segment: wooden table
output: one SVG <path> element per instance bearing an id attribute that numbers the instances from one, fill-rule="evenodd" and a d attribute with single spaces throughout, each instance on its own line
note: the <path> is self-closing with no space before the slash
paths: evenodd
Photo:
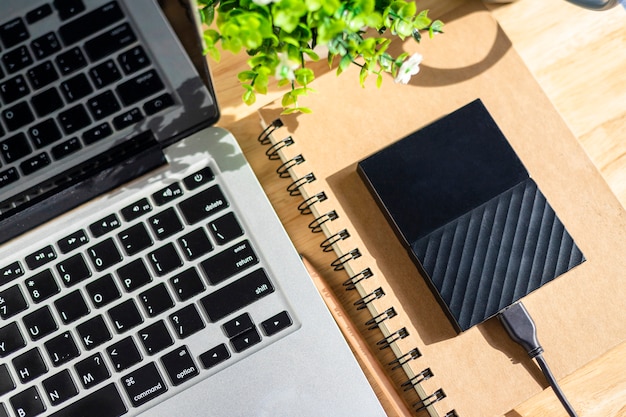
<path id="1" fill-rule="evenodd" d="M 604 12 L 595 12 L 582 9 L 561 0 L 520 0 L 510 4 L 489 6 L 516 49 L 604 177 L 622 204 L 626 203 L 626 139 L 623 134 L 626 130 L 626 11 L 620 7 Z M 626 343 L 617 347 L 560 381 L 562 387 L 570 398 L 576 398 L 580 417 L 611 417 L 626 416 Z M 282 91 L 273 90 L 266 96 L 260 96 L 253 106 L 243 105 L 240 98 L 243 91 L 236 78 L 236 74 L 245 67 L 245 56 L 224 53 L 219 64 L 211 63 L 222 113 L 220 125 L 232 131 L 236 137 L 256 136 L 260 130 L 255 110 L 282 95 Z M 566 415 L 549 388 L 508 412 L 505 417 L 552 417 Z M 258 176 L 275 174 L 265 172 L 264 160 L 250 160 Z M 319 67 L 322 71 L 327 64 L 320 63 Z"/>

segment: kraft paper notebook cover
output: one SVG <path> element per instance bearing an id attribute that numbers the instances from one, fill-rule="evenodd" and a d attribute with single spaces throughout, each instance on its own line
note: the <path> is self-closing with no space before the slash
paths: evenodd
<path id="1" fill-rule="evenodd" d="M 356 172 L 357 162 L 476 99 L 480 98 L 586 257 L 585 262 L 522 299 L 536 322 L 547 361 L 559 380 L 626 339 L 626 314 L 622 306 L 626 291 L 623 276 L 626 266 L 626 213 L 521 60 L 504 33 L 480 2 L 470 1 L 440 17 L 447 25 L 444 35 L 416 44 L 395 45 L 410 51 L 417 50 L 425 56 L 419 74 L 407 85 L 398 85 L 388 76 L 379 90 L 370 79 L 365 89 L 358 86 L 358 68 L 352 67 L 338 78 L 332 72 L 319 77 L 312 86 L 317 91 L 304 99 L 314 114 L 282 116 L 279 102 L 259 110 L 263 125 L 268 127 L 259 138 L 272 162 L 288 188 L 284 197 L 272 199 L 279 213 L 298 213 L 298 208 L 309 217 L 310 227 L 287 228 L 295 243 L 316 238 L 325 250 L 333 251 L 335 272 L 326 277 L 339 292 L 344 282 L 357 290 L 345 293 L 346 306 L 365 307 L 373 320 L 361 327 L 365 333 L 378 322 L 381 343 L 372 350 L 387 346 L 398 359 L 387 367 L 392 380 L 411 380 L 416 392 L 408 392 L 409 401 L 418 409 L 425 405 L 430 416 L 444 416 L 453 409 L 460 416 L 500 416 L 547 386 L 537 367 L 493 319 L 457 334 Z M 305 254 L 315 262 L 327 260 L 328 253 Z M 573 398 L 573 405 L 594 399 Z M 416 393 L 424 400 L 410 401 Z M 271 124 L 279 118 L 283 126 Z"/>

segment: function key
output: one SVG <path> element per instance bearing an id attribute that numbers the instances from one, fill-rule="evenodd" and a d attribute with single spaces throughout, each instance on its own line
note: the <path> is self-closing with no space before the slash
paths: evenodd
<path id="1" fill-rule="evenodd" d="M 82 146 L 78 138 L 74 137 L 58 145 L 54 146 L 51 150 L 52 155 L 57 160 L 65 157 L 81 149 Z"/>
<path id="2" fill-rule="evenodd" d="M 184 178 L 183 182 L 185 186 L 188 190 L 193 190 L 211 181 L 215 178 L 213 171 L 210 167 L 205 167 L 195 173 Z"/>
<path id="3" fill-rule="evenodd" d="M 19 165 L 24 175 L 29 175 L 49 165 L 50 163 L 50 159 L 46 153 L 41 153 L 37 155 L 24 161 Z"/>
<path id="4" fill-rule="evenodd" d="M 45 247 L 25 257 L 25 261 L 28 267 L 32 270 L 37 268 L 53 260 L 57 257 L 56 253 L 54 249 L 51 245 Z"/>
<path id="5" fill-rule="evenodd" d="M 2 42 L 6 48 L 10 48 L 29 38 L 29 33 L 22 19 L 18 17 L 0 26 L 0 38 Z"/>
<path id="6" fill-rule="evenodd" d="M 52 8 L 49 4 L 45 4 L 30 11 L 26 14 L 26 19 L 27 23 L 32 24 L 52 14 Z"/>
<path id="7" fill-rule="evenodd" d="M 66 20 L 70 18 L 75 16 L 85 10 L 85 7 L 82 0 L 54 0 L 53 2 L 54 6 L 58 13 L 61 20 Z"/>
<path id="8" fill-rule="evenodd" d="M 183 191 L 178 183 L 173 183 L 153 194 L 152 197 L 157 205 L 163 205 L 183 195 Z"/>
<path id="9" fill-rule="evenodd" d="M 21 265 L 18 261 L 16 261 L 7 266 L 0 268 L 0 285 L 3 285 L 24 274 L 24 270 Z"/>
<path id="10" fill-rule="evenodd" d="M 95 237 L 99 237 L 107 233 L 112 230 L 119 228 L 122 225 L 118 218 L 115 214 L 110 214 L 104 218 L 90 225 L 89 228 L 91 232 Z"/>
<path id="11" fill-rule="evenodd" d="M 84 230 L 79 230 L 59 240 L 57 243 L 62 254 L 64 254 L 69 252 L 89 242 L 89 238 Z"/>
<path id="12" fill-rule="evenodd" d="M 1 188 L 16 181 L 20 178 L 19 174 L 16 168 L 12 167 L 4 171 L 0 172 L 0 188 Z"/>
<path id="13" fill-rule="evenodd" d="M 149 201 L 145 198 L 144 198 L 126 207 L 121 210 L 122 217 L 127 221 L 131 221 L 136 219 L 144 214 L 148 213 L 152 210 L 152 206 Z"/>

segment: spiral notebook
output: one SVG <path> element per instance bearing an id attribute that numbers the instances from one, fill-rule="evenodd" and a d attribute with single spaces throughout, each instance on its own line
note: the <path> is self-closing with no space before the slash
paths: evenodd
<path id="1" fill-rule="evenodd" d="M 470 102 L 480 98 L 588 260 L 523 299 L 536 322 L 546 357 L 559 380 L 626 339 L 626 323 L 623 302 L 626 292 L 622 271 L 626 270 L 626 213 L 515 51 L 499 25 L 479 1 L 467 1 L 440 17 L 447 24 L 445 34 L 417 45 L 410 43 L 395 46 L 410 52 L 417 50 L 425 56 L 419 74 L 407 85 L 394 84 L 389 76 L 378 90 L 370 79 L 364 89 L 358 85 L 358 68 L 352 67 L 339 77 L 331 72 L 319 77 L 312 86 L 317 91 L 303 99 L 314 114 L 281 116 L 280 101 L 259 109 L 262 125 L 258 141 L 277 177 L 264 186 L 274 189 L 279 181 L 285 189 L 284 194 L 270 197 L 294 242 L 307 258 L 320 265 L 330 263 L 325 277 L 357 318 L 367 316 L 359 326 L 409 405 L 420 416 L 501 416 L 548 386 L 539 371 L 520 347 L 510 340 L 496 320 L 489 320 L 458 335 L 389 225 L 357 173 L 357 162 Z M 313 251 L 308 241 L 315 240 L 321 246 Z M 299 211 L 307 221 L 293 221 Z"/>

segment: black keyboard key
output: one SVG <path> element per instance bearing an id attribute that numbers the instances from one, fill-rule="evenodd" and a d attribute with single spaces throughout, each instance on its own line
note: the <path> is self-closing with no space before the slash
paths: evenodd
<path id="1" fill-rule="evenodd" d="M 23 69 L 31 65 L 33 62 L 31 55 L 27 47 L 23 45 L 6 53 L 2 56 L 2 60 L 8 73 L 14 73 Z"/>
<path id="2" fill-rule="evenodd" d="M 231 355 L 227 348 L 225 344 L 221 344 L 201 354 L 199 358 L 204 368 L 208 369 L 217 365 L 223 362 L 231 357 Z"/>
<path id="3" fill-rule="evenodd" d="M 23 323 L 32 341 L 36 341 L 45 337 L 57 330 L 58 326 L 48 306 L 45 306 L 23 317 Z"/>
<path id="4" fill-rule="evenodd" d="M 130 74 L 137 71 L 150 65 L 150 61 L 147 55 L 141 46 L 136 46 L 128 51 L 123 53 L 118 57 L 118 61 L 123 70 L 126 74 Z"/>
<path id="5" fill-rule="evenodd" d="M 210 167 L 205 167 L 195 173 L 184 178 L 183 182 L 186 188 L 191 191 L 196 189 L 212 181 L 215 177 L 214 173 Z"/>
<path id="6" fill-rule="evenodd" d="M 162 240 L 165 239 L 182 230 L 183 230 L 183 226 L 178 216 L 173 208 L 169 208 L 149 218 L 149 223 L 158 240 Z"/>
<path id="7" fill-rule="evenodd" d="M 126 207 L 121 210 L 122 217 L 129 222 L 138 218 L 147 213 L 152 212 L 152 206 L 149 201 L 145 198 L 144 198 Z"/>
<path id="8" fill-rule="evenodd" d="M 197 194 L 181 202 L 179 206 L 187 223 L 190 224 L 194 224 L 214 214 L 215 213 L 228 207 L 229 205 L 220 188 L 216 185 Z"/>
<path id="9" fill-rule="evenodd" d="M 152 197 L 156 204 L 160 206 L 166 204 L 183 195 L 183 191 L 178 183 L 172 183 L 157 192 L 152 194 Z"/>
<path id="10" fill-rule="evenodd" d="M 197 229 L 179 238 L 178 243 L 188 261 L 195 260 L 209 252 L 214 248 L 207 236 L 206 232 L 202 229 Z"/>
<path id="11" fill-rule="evenodd" d="M 198 370 L 192 356 L 189 352 L 186 346 L 182 346 L 165 355 L 160 359 L 170 380 L 175 387 L 191 379 L 199 374 Z"/>
<path id="12" fill-rule="evenodd" d="M 50 269 L 46 269 L 26 280 L 25 283 L 27 289 L 30 294 L 31 298 L 35 303 L 39 303 L 49 298 L 58 293 L 60 289 Z"/>
<path id="13" fill-rule="evenodd" d="M 53 260 L 57 257 L 56 253 L 54 249 L 51 245 L 45 247 L 25 257 L 25 261 L 28 267 L 32 270 L 42 266 L 47 263 Z"/>
<path id="14" fill-rule="evenodd" d="M 119 85 L 117 90 L 122 102 L 126 105 L 131 105 L 164 89 L 164 85 L 155 70 L 149 70 L 136 77 Z"/>
<path id="15" fill-rule="evenodd" d="M 261 337 L 256 328 L 252 328 L 246 332 L 231 339 L 231 343 L 235 352 L 241 352 L 261 342 Z"/>
<path id="16" fill-rule="evenodd" d="M 55 142 L 62 138 L 61 133 L 54 120 L 52 119 L 48 119 L 34 125 L 28 129 L 28 134 L 32 142 L 36 148 L 42 148 Z"/>
<path id="17" fill-rule="evenodd" d="M 21 18 L 16 18 L 0 26 L 0 38 L 3 44 L 7 49 L 12 47 L 20 43 L 29 38 L 29 33 L 26 26 Z"/>
<path id="18" fill-rule="evenodd" d="M 105 5 L 87 13 L 81 17 L 63 25 L 58 31 L 65 45 L 70 45 L 88 37 L 93 34 L 122 19 L 124 16 L 121 10 L 115 1 L 105 4 Z M 65 0 L 56 0 L 61 5 Z"/>
<path id="19" fill-rule="evenodd" d="M 68 258 L 57 264 L 57 270 L 65 286 L 69 287 L 83 281 L 91 276 L 91 272 L 86 263 L 81 253 L 79 253 L 69 258 Z"/>
<path id="20" fill-rule="evenodd" d="M 83 141 L 87 144 L 91 144 L 101 140 L 113 134 L 113 131 L 109 124 L 105 122 L 92 128 L 85 131 L 82 135 Z"/>
<path id="21" fill-rule="evenodd" d="M 174 303 L 164 283 L 161 283 L 141 293 L 139 296 L 147 315 L 150 317 L 154 317 L 166 311 L 174 306 Z"/>
<path id="22" fill-rule="evenodd" d="M 51 61 L 47 61 L 29 69 L 26 73 L 34 89 L 39 89 L 57 80 L 59 77 L 57 72 Z"/>
<path id="23" fill-rule="evenodd" d="M 78 356 L 80 352 L 70 332 L 67 331 L 45 342 L 44 345 L 53 364 L 56 367 L 60 366 L 70 361 Z"/>
<path id="24" fill-rule="evenodd" d="M 0 268 L 0 285 L 3 285 L 23 275 L 25 272 L 19 261 L 15 261 L 7 266 Z"/>
<path id="25" fill-rule="evenodd" d="M 252 248 L 250 242 L 246 240 L 231 247 L 209 258 L 200 264 L 209 282 L 215 285 L 258 263 L 259 259 Z"/>
<path id="26" fill-rule="evenodd" d="M 86 59 L 82 52 L 78 47 L 74 47 L 58 55 L 55 59 L 56 64 L 63 75 L 69 74 L 87 65 Z"/>
<path id="27" fill-rule="evenodd" d="M 116 130 L 120 130 L 133 125 L 141 121 L 144 117 L 139 108 L 135 107 L 117 116 L 113 120 L 113 124 Z"/>
<path id="28" fill-rule="evenodd" d="M 14 358 L 12 362 L 21 383 L 26 383 L 33 380 L 46 373 L 48 369 L 44 361 L 38 348 L 34 348 Z"/>
<path id="29" fill-rule="evenodd" d="M 274 292 L 274 288 L 268 277 L 263 269 L 259 269 L 228 285 L 202 298 L 200 301 L 207 315 L 213 323 L 228 315 L 256 301 L 269 294 Z"/>
<path id="30" fill-rule="evenodd" d="M 60 20 L 66 20 L 77 15 L 85 10 L 85 7 L 82 0 L 54 0 L 53 4 L 58 13 Z"/>
<path id="31" fill-rule="evenodd" d="M 69 235 L 64 238 L 59 240 L 57 243 L 61 252 L 61 253 L 65 254 L 86 244 L 90 241 L 85 231 L 81 229 Z"/>
<path id="32" fill-rule="evenodd" d="M 0 396 L 2 396 L 16 388 L 15 382 L 14 382 L 8 367 L 5 363 L 0 364 Z"/>
<path id="33" fill-rule="evenodd" d="M 39 93 L 35 95 L 31 98 L 31 103 L 35 112 L 39 117 L 43 117 L 63 107 L 64 103 L 61 97 L 56 88 L 52 87 Z"/>
<path id="34" fill-rule="evenodd" d="M 150 363 L 126 375 L 122 379 L 122 384 L 133 406 L 137 407 L 163 394 L 167 391 L 167 387 L 154 363 Z"/>
<path id="35" fill-rule="evenodd" d="M 102 271 L 111 266 L 118 263 L 123 259 L 117 248 L 112 238 L 109 238 L 89 248 L 87 252 L 93 264 L 98 271 Z"/>
<path id="36" fill-rule="evenodd" d="M 290 316 L 286 311 L 282 311 L 274 316 L 262 322 L 261 325 L 264 331 L 267 336 L 271 336 L 291 326 L 293 323 Z"/>
<path id="37" fill-rule="evenodd" d="M 77 363 L 74 367 L 80 381 L 85 389 L 90 388 L 108 379 L 111 375 L 100 353 L 97 353 Z"/>
<path id="38" fill-rule="evenodd" d="M 232 338 L 246 332 L 254 327 L 252 319 L 248 313 L 245 313 L 235 318 L 230 320 L 222 325 L 222 327 L 227 337 Z"/>
<path id="39" fill-rule="evenodd" d="M 170 279 L 170 282 L 174 289 L 174 291 L 180 301 L 185 301 L 201 293 L 205 290 L 204 284 L 195 268 L 190 268 L 178 274 Z"/>
<path id="40" fill-rule="evenodd" d="M 70 134 L 75 132 L 88 126 L 91 122 L 90 118 L 85 109 L 83 105 L 79 104 L 62 112 L 58 116 L 58 120 L 63 130 L 66 134 Z"/>
<path id="41" fill-rule="evenodd" d="M 49 157 L 46 153 L 41 153 L 24 161 L 20 165 L 20 169 L 24 175 L 29 175 L 49 165 L 51 161 Z"/>
<path id="42" fill-rule="evenodd" d="M 111 115 L 119 111 L 121 108 L 117 99 L 111 91 L 108 90 L 92 98 L 87 101 L 87 107 L 95 120 L 99 120 L 103 118 Z"/>
<path id="43" fill-rule="evenodd" d="M 209 224 L 208 227 L 211 231 L 215 239 L 219 245 L 224 245 L 243 235 L 243 231 L 234 214 L 231 212 L 217 219 Z"/>
<path id="44" fill-rule="evenodd" d="M 143 107 L 145 114 L 152 115 L 174 105 L 175 103 L 173 97 L 169 93 L 165 93 L 155 98 L 151 99 L 144 103 Z"/>
<path id="45" fill-rule="evenodd" d="M 81 149 L 82 146 L 78 138 L 74 137 L 58 145 L 54 146 L 51 150 L 52 155 L 56 159 L 61 159 L 68 156 Z"/>
<path id="46" fill-rule="evenodd" d="M 69 324 L 87 315 L 90 311 L 82 295 L 79 290 L 76 290 L 58 299 L 54 303 L 55 307 L 64 324 Z"/>
<path id="47" fill-rule="evenodd" d="M 91 350 L 101 345 L 110 340 L 111 340 L 112 336 L 102 316 L 99 315 L 90 319 L 85 322 L 78 325 L 76 329 L 82 341 L 83 345 L 86 350 Z"/>
<path id="48" fill-rule="evenodd" d="M 174 342 L 163 320 L 154 323 L 139 331 L 138 335 L 142 343 L 144 348 L 149 355 L 153 355 L 174 344 Z"/>
<path id="49" fill-rule="evenodd" d="M 0 328 L 0 357 L 3 358 L 15 352 L 25 346 L 25 341 L 22 335 L 16 322 L 13 322 L 9 324 Z"/>
<path id="50" fill-rule="evenodd" d="M 15 285 L 0 292 L 0 318 L 5 320 L 25 310 L 28 306 L 28 305 L 18 285 Z"/>
<path id="51" fill-rule="evenodd" d="M 108 311 L 109 317 L 113 321 L 116 332 L 121 333 L 125 332 L 137 326 L 143 322 L 143 319 L 134 301 L 132 299 L 124 302 L 112 308 Z"/>
<path id="52" fill-rule="evenodd" d="M 84 48 L 88 56 L 92 62 L 97 61 L 104 57 L 109 56 L 114 52 L 123 48 L 135 42 L 137 38 L 133 32 L 129 24 L 124 23 L 96 37 L 91 39 L 85 43 Z"/>
<path id="53" fill-rule="evenodd" d="M 99 89 L 109 85 L 121 78 L 121 74 L 117 66 L 113 60 L 108 60 L 90 69 L 89 74 L 91 79 L 95 86 Z"/>
<path id="54" fill-rule="evenodd" d="M 0 171 L 0 188 L 1 188 L 15 182 L 16 181 L 20 178 L 20 176 L 16 168 L 12 167 L 8 169 L 3 171 Z"/>
<path id="55" fill-rule="evenodd" d="M 25 134 L 21 132 L 1 142 L 0 143 L 0 152 L 3 156 L 6 162 L 13 162 L 20 159 L 25 156 L 31 153 L 31 148 L 29 144 Z"/>
<path id="56" fill-rule="evenodd" d="M 102 307 L 121 297 L 121 294 L 115 283 L 111 274 L 108 274 L 86 285 L 86 289 L 93 304 L 96 308 Z"/>
<path id="57" fill-rule="evenodd" d="M 26 19 L 27 23 L 32 24 L 37 22 L 52 14 L 52 8 L 49 4 L 45 4 L 38 7 L 26 13 Z"/>
<path id="58" fill-rule="evenodd" d="M 46 393 L 49 400 L 52 405 L 57 405 L 77 395 L 78 391 L 76 386 L 68 370 L 66 369 L 46 379 L 42 382 L 43 388 Z"/>
<path id="59" fill-rule="evenodd" d="M 67 102 L 70 103 L 85 97 L 91 93 L 93 89 L 86 76 L 81 73 L 65 81 L 60 84 L 60 88 Z"/>
<path id="60" fill-rule="evenodd" d="M 24 78 L 21 74 L 17 76 L 0 83 L 0 96 L 3 100 L 5 104 L 11 103 L 27 95 L 30 91 Z"/>
<path id="61" fill-rule="evenodd" d="M 131 292 L 151 282 L 152 281 L 152 277 L 141 258 L 139 258 L 126 265 L 123 266 L 117 270 L 117 274 L 122 286 L 126 292 Z"/>
<path id="62" fill-rule="evenodd" d="M 110 346 L 106 350 L 115 371 L 120 372 L 127 369 L 140 362 L 142 358 L 142 356 L 131 336 L 129 336 Z"/>
<path id="63" fill-rule="evenodd" d="M 205 327 L 205 325 L 199 313 L 194 304 L 190 304 L 174 313 L 169 316 L 170 321 L 178 337 L 181 339 L 185 338 L 199 331 Z"/>
<path id="64" fill-rule="evenodd" d="M 154 270 L 158 276 L 163 276 L 184 265 L 172 243 L 168 243 L 167 245 L 157 249 L 149 254 L 148 258 Z"/>
<path id="65" fill-rule="evenodd" d="M 54 413 L 49 417 L 75 417 L 79 416 L 100 417 L 120 417 L 127 413 L 127 409 L 115 385 L 112 383 L 95 391 L 73 403 L 67 407 Z"/>
<path id="66" fill-rule="evenodd" d="M 34 54 L 37 59 L 43 59 L 55 53 L 61 49 L 61 45 L 54 32 L 50 32 L 35 39 L 31 43 L 31 48 Z"/>
<path id="67" fill-rule="evenodd" d="M 34 115 L 27 102 L 23 101 L 8 108 L 2 111 L 2 117 L 8 130 L 13 131 L 18 129 L 34 121 Z"/>
<path id="68" fill-rule="evenodd" d="M 111 231 L 121 227 L 121 223 L 116 214 L 111 214 L 93 223 L 89 227 L 89 229 L 94 236 L 95 237 L 99 237 Z"/>
<path id="69" fill-rule="evenodd" d="M 9 400 L 16 416 L 23 417 L 31 417 L 36 416 L 42 413 L 47 409 L 36 387 L 33 386 L 13 396 Z"/>
<path id="70" fill-rule="evenodd" d="M 124 250 L 129 257 L 153 245 L 152 239 L 143 223 L 138 223 L 118 234 L 118 237 Z"/>

